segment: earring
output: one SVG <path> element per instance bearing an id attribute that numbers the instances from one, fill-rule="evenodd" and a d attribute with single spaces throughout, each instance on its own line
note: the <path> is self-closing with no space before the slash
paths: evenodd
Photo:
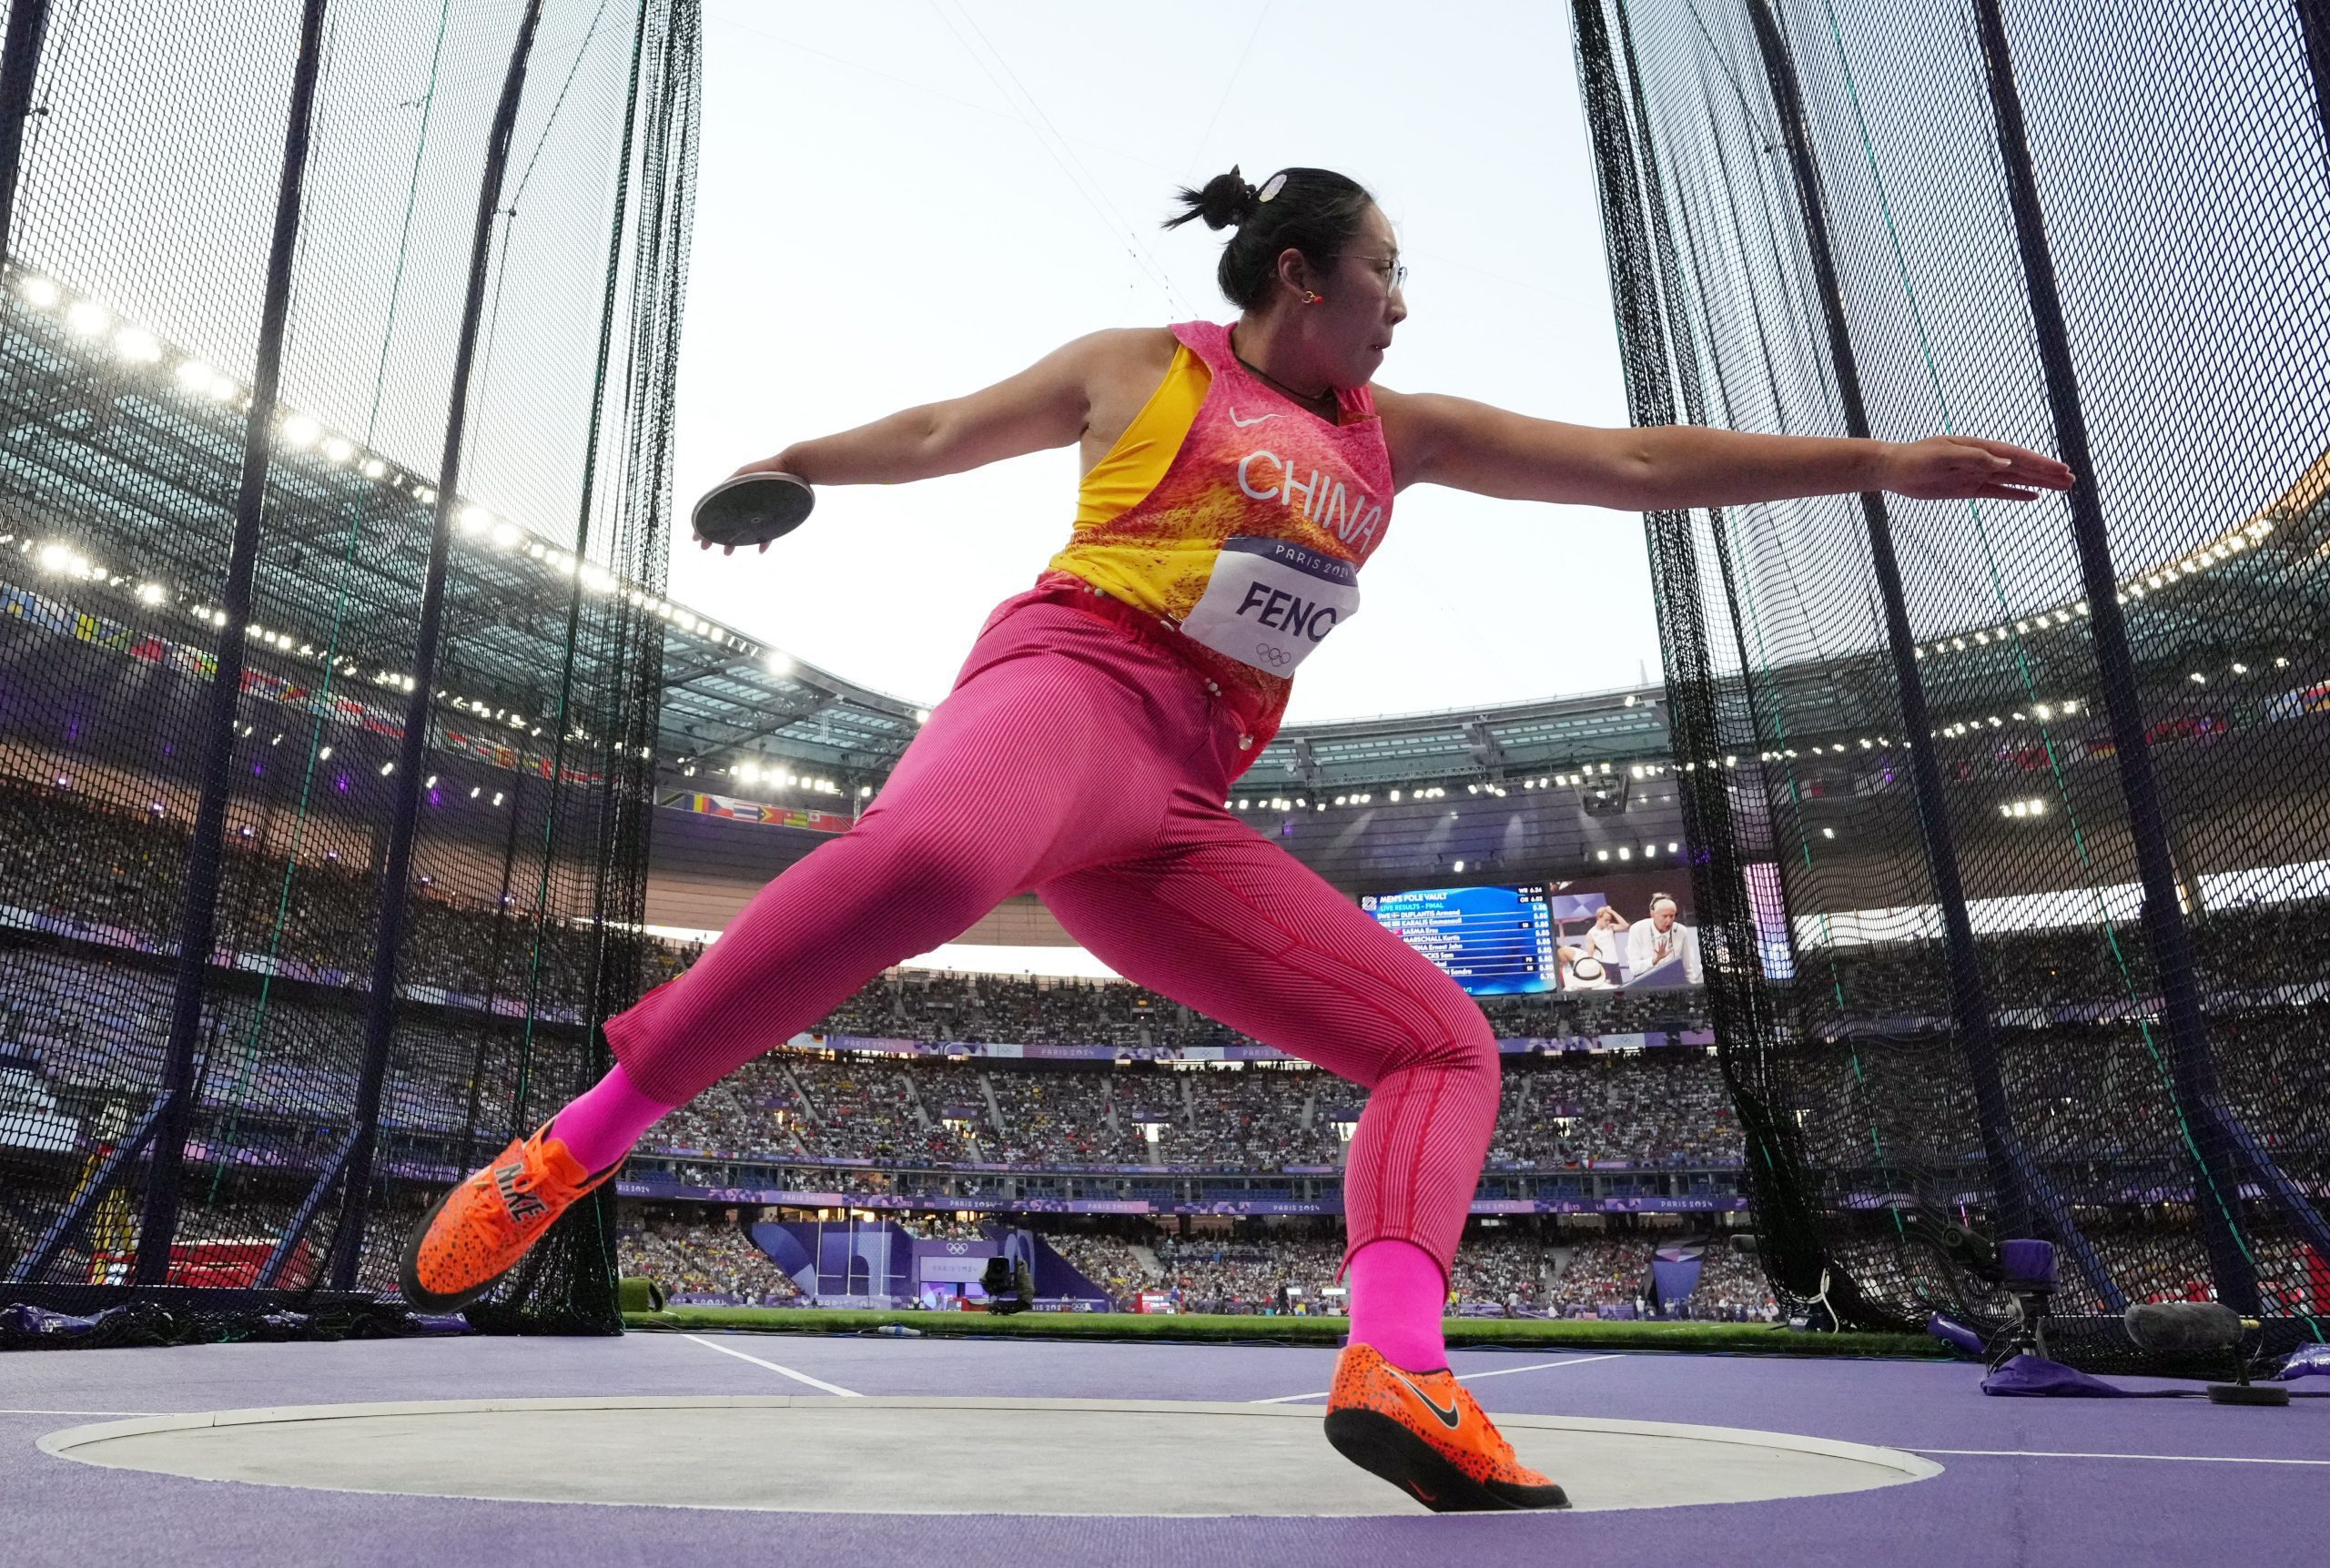
<path id="1" fill-rule="evenodd" d="M 1306 288 L 1303 295 L 1303 302 L 1307 305 L 1313 305 L 1322 302 L 1322 297 Z"/>

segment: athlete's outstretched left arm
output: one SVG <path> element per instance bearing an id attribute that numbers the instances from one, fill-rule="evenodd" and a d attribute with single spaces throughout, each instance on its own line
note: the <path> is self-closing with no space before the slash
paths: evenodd
<path id="1" fill-rule="evenodd" d="M 1912 442 L 1757 434 L 1691 426 L 1596 428 L 1531 418 L 1467 400 L 1433 394 L 1398 394 L 1379 387 L 1374 389 L 1399 485 L 1434 483 L 1499 498 L 1590 504 L 1631 511 L 1717 507 L 1808 496 L 1886 491 L 1920 499 L 2033 500 L 2041 491 L 2068 490 L 2075 481 L 2069 468 L 2050 457 L 2011 444 L 1969 437 L 1937 436 Z"/>

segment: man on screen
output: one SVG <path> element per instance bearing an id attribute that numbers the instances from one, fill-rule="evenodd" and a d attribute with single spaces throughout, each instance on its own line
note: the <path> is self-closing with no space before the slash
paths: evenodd
<path id="1" fill-rule="evenodd" d="M 1649 920 L 1635 924 L 1627 933 L 1627 979 L 1630 984 L 1643 978 L 1651 969 L 1680 960 L 1686 982 L 1694 986 L 1704 983 L 1699 946 L 1695 930 L 1679 923 L 1677 901 L 1662 892 L 1652 896 Z"/>

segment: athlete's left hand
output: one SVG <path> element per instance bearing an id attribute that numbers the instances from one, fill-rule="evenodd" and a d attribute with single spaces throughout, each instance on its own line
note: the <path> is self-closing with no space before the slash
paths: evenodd
<path id="1" fill-rule="evenodd" d="M 2076 481 L 2070 468 L 2051 457 L 2008 443 L 1969 437 L 1938 436 L 1912 442 L 1889 444 L 1882 468 L 1881 489 L 1912 498 L 1931 500 L 1994 499 L 2025 501 L 2036 499 L 2040 491 L 2068 491 Z"/>

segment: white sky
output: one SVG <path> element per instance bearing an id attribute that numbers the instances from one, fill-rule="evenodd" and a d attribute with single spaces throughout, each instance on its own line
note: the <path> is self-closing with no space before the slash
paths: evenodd
<path id="1" fill-rule="evenodd" d="M 678 507 L 737 466 L 801 440 L 993 382 L 1075 336 L 1105 327 L 1235 316 L 1211 280 L 1221 238 L 1198 225 L 1162 234 L 1172 190 L 1240 164 L 1250 179 L 1296 162 L 1339 168 L 1370 187 L 1401 230 L 1411 310 L 1381 376 L 1393 388 L 1458 393 L 1539 416 L 1602 425 L 1626 422 L 1599 232 L 1565 16 L 1557 5 L 1204 0 L 1138 5 L 951 0 L 707 0 L 703 159 L 679 386 Z M 1391 533 L 1364 574 L 1365 607 L 1302 672 L 1289 716 L 1302 721 L 1504 703 L 1632 683 L 1658 661 L 1637 515 L 1494 501 L 1421 486 L 1400 497 Z M 812 522 L 763 557 L 700 555 L 678 523 L 671 595 L 848 679 L 924 703 L 943 696 L 991 605 L 1027 586 L 1069 533 L 1078 468 L 1072 448 L 908 487 L 828 489 Z"/>

